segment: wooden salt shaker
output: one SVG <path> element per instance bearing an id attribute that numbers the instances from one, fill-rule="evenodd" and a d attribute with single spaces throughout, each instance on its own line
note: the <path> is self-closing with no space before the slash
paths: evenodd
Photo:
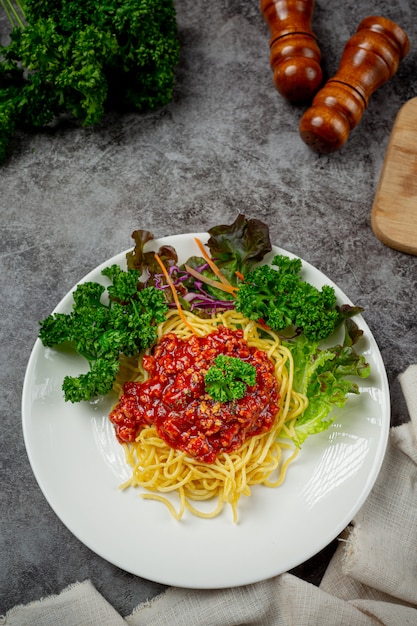
<path id="1" fill-rule="evenodd" d="M 335 76 L 329 80 L 313 99 L 312 105 L 304 114 L 300 121 L 299 132 L 304 142 L 317 152 L 324 153 L 331 153 L 341 148 L 347 140 L 351 130 L 357 126 L 367 106 L 372 93 L 392 77 L 396 72 L 400 62 L 407 54 L 410 46 L 408 37 L 401 27 L 387 18 L 376 16 L 364 18 L 356 32 L 347 43 L 343 52 L 339 68 Z"/>
<path id="2" fill-rule="evenodd" d="M 260 0 L 261 11 L 270 29 L 270 63 L 274 73 L 274 83 L 279 93 L 294 104 L 310 102 L 322 83 L 322 70 L 320 66 L 321 54 L 314 34 L 311 28 L 311 24 L 314 7 L 314 0 Z"/>

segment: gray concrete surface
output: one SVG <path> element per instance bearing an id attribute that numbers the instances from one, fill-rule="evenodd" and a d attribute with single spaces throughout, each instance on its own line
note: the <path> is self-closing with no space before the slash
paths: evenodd
<path id="1" fill-rule="evenodd" d="M 255 0 L 176 0 L 177 16 L 182 47 L 174 100 L 162 110 L 147 114 L 108 115 L 97 128 L 83 129 L 71 122 L 34 134 L 20 133 L 14 140 L 10 157 L 0 168 L 1 283 L 2 321 L 1 325 L 0 548 L 0 615 L 16 603 L 24 603 L 59 591 L 72 582 L 88 578 L 123 616 L 142 600 L 155 596 L 163 587 L 127 574 L 93 554 L 68 531 L 48 505 L 31 472 L 22 437 L 20 401 L 25 370 L 39 323 L 82 276 L 102 262 L 131 245 L 130 233 L 136 228 L 146 228 L 158 236 L 204 230 L 214 225 L 233 221 L 239 211 L 269 223 L 272 241 L 318 267 L 342 288 L 354 302 L 365 307 L 365 317 L 381 349 L 392 390 L 392 424 L 403 422 L 406 412 L 396 375 L 417 360 L 416 286 L 417 258 L 385 247 L 372 233 L 370 222 L 372 204 L 393 122 L 400 106 L 417 93 L 417 2 L 408 0 L 317 1 L 313 24 L 322 50 L 324 71 L 328 77 L 336 71 L 343 46 L 364 16 L 380 14 L 399 22 L 411 39 L 411 50 L 393 79 L 374 94 L 360 125 L 340 152 L 330 156 L 315 155 L 300 140 L 297 127 L 304 108 L 291 106 L 274 90 L 269 63 L 269 34 Z M 325 553 L 295 572 L 315 583 L 329 553 Z M 4 33 L 7 25 L 2 15 L 0 27 Z"/>

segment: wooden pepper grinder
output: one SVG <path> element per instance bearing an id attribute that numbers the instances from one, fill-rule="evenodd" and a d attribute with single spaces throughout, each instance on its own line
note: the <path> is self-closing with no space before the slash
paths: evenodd
<path id="1" fill-rule="evenodd" d="M 320 66 L 321 54 L 314 34 L 311 28 L 311 24 L 314 6 L 314 0 L 260 0 L 261 11 L 270 29 L 270 63 L 274 73 L 274 83 L 279 93 L 293 104 L 310 102 L 322 83 L 322 70 Z"/>
<path id="2" fill-rule="evenodd" d="M 373 92 L 391 78 L 396 72 L 400 62 L 408 53 L 410 45 L 407 35 L 397 24 L 386 18 L 377 16 L 372 16 L 364 19 L 360 24 L 356 32 L 347 43 L 343 52 L 339 68 L 335 76 L 329 80 L 313 99 L 312 106 L 306 111 L 301 119 L 299 129 L 302 140 L 313 149 L 321 153 L 330 153 L 339 149 L 347 140 L 350 132 L 360 121 Z"/>

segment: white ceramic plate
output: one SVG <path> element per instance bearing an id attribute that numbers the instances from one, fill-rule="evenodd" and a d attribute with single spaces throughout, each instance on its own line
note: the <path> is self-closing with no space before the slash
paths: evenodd
<path id="1" fill-rule="evenodd" d="M 98 555 L 128 572 L 159 583 L 192 588 L 222 588 L 252 583 L 287 571 L 307 560 L 331 542 L 351 520 L 368 495 L 377 477 L 386 449 L 390 417 L 389 389 L 382 359 L 374 339 L 362 316 L 355 318 L 364 332 L 359 348 L 371 366 L 371 377 L 360 382 L 361 395 L 351 397 L 327 432 L 307 438 L 296 461 L 291 465 L 284 484 L 278 489 L 255 487 L 250 497 L 241 499 L 238 524 L 234 524 L 228 507 L 218 518 L 210 520 L 199 519 L 188 514 L 178 523 L 161 503 L 143 500 L 135 488 L 122 492 L 117 488 L 129 475 L 121 446 L 117 442 L 107 417 L 110 407 L 109 399 L 75 405 L 64 402 L 61 386 L 65 375 L 86 371 L 83 359 L 63 351 L 44 348 L 38 339 L 35 344 L 28 365 L 24 384 L 22 406 L 24 439 L 33 472 L 50 506 L 74 535 Z M 191 234 L 156 240 L 149 245 L 155 249 L 168 242 L 178 250 L 181 262 L 198 252 Z M 307 263 L 303 263 L 303 276 L 318 287 L 328 283 L 334 287 L 340 303 L 352 303 L 341 291 L 319 271 Z M 83 279 L 106 283 L 100 272 L 102 268 L 116 262 L 125 267 L 125 251 L 97 268 Z M 72 291 L 58 305 L 55 312 L 69 312 L 72 307 Z M 292 254 L 275 247 L 273 253 Z M 204 242 L 207 234 L 197 234 Z"/>

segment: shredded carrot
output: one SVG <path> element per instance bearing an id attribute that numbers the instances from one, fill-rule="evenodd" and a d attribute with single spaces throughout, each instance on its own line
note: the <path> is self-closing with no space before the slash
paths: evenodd
<path id="1" fill-rule="evenodd" d="M 201 241 L 197 238 L 194 238 L 204 258 L 207 262 L 214 273 L 219 279 L 223 284 L 230 287 L 232 291 L 237 291 L 237 288 L 231 285 L 230 283 L 207 253 Z"/>
<path id="2" fill-rule="evenodd" d="M 244 281 L 244 276 L 241 272 L 237 271 L 235 271 L 235 275 L 241 280 Z"/>
<path id="3" fill-rule="evenodd" d="M 265 322 L 262 318 L 259 318 L 257 321 L 257 322 L 260 326 L 266 330 L 271 330 L 271 329 Z"/>
<path id="4" fill-rule="evenodd" d="M 193 277 L 218 289 L 224 291 L 233 295 L 235 295 L 237 288 L 233 287 L 212 279 L 200 273 L 189 266 L 185 264 L 185 268 Z"/>
<path id="5" fill-rule="evenodd" d="M 191 324 L 187 320 L 182 309 L 176 289 L 170 277 L 166 268 L 158 254 L 154 253 L 157 261 L 160 266 L 169 285 L 171 289 L 176 306 L 179 314 L 182 320 L 187 327 L 189 327 L 193 334 L 196 334 L 195 330 Z"/>

